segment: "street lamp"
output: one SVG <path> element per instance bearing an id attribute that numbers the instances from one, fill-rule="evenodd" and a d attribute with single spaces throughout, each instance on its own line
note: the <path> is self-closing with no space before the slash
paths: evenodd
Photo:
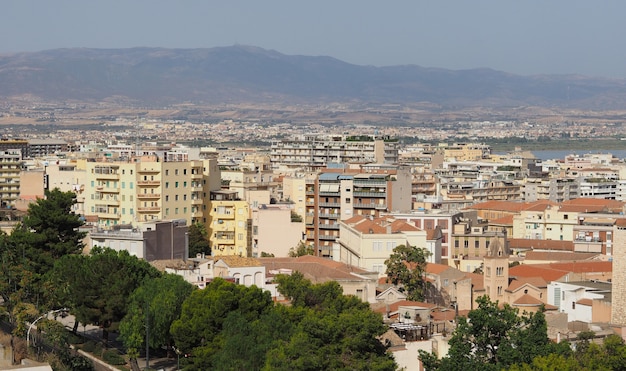
<path id="1" fill-rule="evenodd" d="M 33 326 L 41 319 L 48 316 L 48 315 L 57 313 L 62 312 L 67 312 L 70 310 L 67 308 L 61 308 L 63 309 L 52 310 L 42 315 L 30 324 L 27 333 L 27 346 L 30 346 L 30 333 Z"/>

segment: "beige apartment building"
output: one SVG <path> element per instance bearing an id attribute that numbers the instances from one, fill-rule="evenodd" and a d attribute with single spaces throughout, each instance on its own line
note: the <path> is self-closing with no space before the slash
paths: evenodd
<path id="1" fill-rule="evenodd" d="M 387 137 L 373 136 L 318 135 L 306 135 L 290 139 L 285 139 L 273 142 L 271 146 L 271 153 L 270 157 L 273 168 L 297 168 L 310 171 L 320 170 L 324 168 L 330 163 L 365 163 L 394 164 L 398 163 L 398 153 L 399 145 L 398 141 Z"/>
<path id="2" fill-rule="evenodd" d="M 146 156 L 135 162 L 109 161 L 86 162 L 85 167 L 86 178 L 85 183 L 85 216 L 97 217 L 99 226 L 107 226 L 168 219 L 184 219 L 187 224 L 208 222 L 207 210 L 209 203 L 208 195 L 210 191 L 219 189 L 219 170 L 215 159 L 174 162 L 162 162 L 153 157 Z"/>
<path id="3" fill-rule="evenodd" d="M 384 275 L 386 269 L 385 262 L 393 252 L 393 249 L 400 245 L 408 245 L 429 250 L 429 262 L 434 263 L 441 251 L 440 238 L 435 240 L 430 246 L 428 242 L 429 237 L 427 231 L 419 229 L 413 225 L 401 220 L 396 220 L 390 217 L 378 218 L 371 218 L 360 215 L 339 222 L 341 236 L 333 253 L 333 259 L 340 262 Z"/>

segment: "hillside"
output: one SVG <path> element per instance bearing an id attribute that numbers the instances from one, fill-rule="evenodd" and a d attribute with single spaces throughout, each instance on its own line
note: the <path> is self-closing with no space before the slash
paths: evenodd
<path id="1" fill-rule="evenodd" d="M 255 47 L 237 46 L 204 49 L 172 49 L 150 48 L 115 49 L 61 49 L 0 56 L 0 98 L 30 95 L 49 101 L 87 101 L 96 102 L 109 99 L 153 106 L 188 102 L 210 104 L 215 103 L 270 102 L 313 103 L 336 102 L 408 103 L 423 102 L 433 104 L 444 109 L 479 106 L 484 107 L 520 107 L 527 106 L 606 110 L 622 108 L 626 103 L 626 81 L 603 79 L 571 75 L 520 76 L 488 69 L 463 70 L 459 71 L 421 67 L 413 65 L 380 67 L 352 65 L 330 57 L 293 56 Z"/>

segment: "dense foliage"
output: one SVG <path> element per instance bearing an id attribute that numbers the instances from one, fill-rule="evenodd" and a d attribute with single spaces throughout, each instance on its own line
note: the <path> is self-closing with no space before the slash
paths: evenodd
<path id="1" fill-rule="evenodd" d="M 288 276 L 277 277 L 280 292 L 292 300 L 292 306 L 275 305 L 268 293 L 258 288 L 236 285 L 218 278 L 202 290 L 196 291 L 185 301 L 180 319 L 174 322 L 171 329 L 177 347 L 190 356 L 185 361 L 187 370 L 291 370 L 295 369 L 314 370 L 343 370 L 368 369 L 395 370 L 395 363 L 377 337 L 386 330 L 379 315 L 371 311 L 369 305 L 352 296 L 344 296 L 338 283 L 312 284 L 298 273 Z"/>
<path id="2" fill-rule="evenodd" d="M 200 223 L 194 223 L 189 226 L 188 231 L 189 257 L 194 258 L 199 254 L 203 254 L 206 256 L 210 256 L 211 252 L 210 244 L 208 238 L 208 234 L 204 225 Z"/>
<path id="3" fill-rule="evenodd" d="M 424 279 L 424 274 L 426 266 L 426 259 L 429 255 L 428 251 L 422 248 L 412 246 L 408 245 L 399 245 L 394 248 L 392 253 L 389 258 L 385 261 L 386 271 L 389 281 L 395 285 L 399 285 L 399 289 L 406 294 L 408 300 L 423 301 L 427 287 L 427 283 Z"/>

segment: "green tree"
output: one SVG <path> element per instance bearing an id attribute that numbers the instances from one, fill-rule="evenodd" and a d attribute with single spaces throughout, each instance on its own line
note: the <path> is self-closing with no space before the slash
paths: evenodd
<path id="1" fill-rule="evenodd" d="M 498 302 L 491 302 L 487 296 L 483 296 L 477 299 L 478 309 L 469 312 L 467 319 L 461 317 L 455 330 L 449 342 L 450 347 L 447 356 L 438 361 L 434 355 L 420 351 L 420 356 L 427 370 L 437 369 L 442 370 L 498 370 L 510 367 L 515 364 L 530 364 L 536 357 L 548 355 L 554 351 L 548 339 L 545 318 L 542 311 L 532 314 L 518 316 L 518 310 L 506 304 L 500 308 Z"/>
<path id="2" fill-rule="evenodd" d="M 298 257 L 308 255 L 314 255 L 315 251 L 313 247 L 301 241 L 300 241 L 297 246 L 290 248 L 289 253 L 288 252 L 289 257 Z"/>
<path id="3" fill-rule="evenodd" d="M 204 225 L 200 223 L 194 223 L 189 226 L 188 230 L 189 248 L 189 257 L 195 258 L 199 254 L 204 254 L 207 256 L 211 255 L 211 251 L 210 244 L 208 238 L 208 234 Z"/>
<path id="4" fill-rule="evenodd" d="M 170 328 L 174 320 L 179 319 L 183 301 L 190 295 L 194 288 L 180 276 L 172 274 L 164 274 L 164 275 L 146 280 L 143 284 L 132 293 L 126 315 L 120 323 L 120 338 L 123 342 L 130 357 L 136 359 L 140 351 L 145 345 L 146 323 L 149 323 L 149 347 L 155 349 L 165 346 L 171 346 L 173 340 L 170 334 Z"/>
<path id="5" fill-rule="evenodd" d="M 159 277 L 161 273 L 145 261 L 131 255 L 125 250 L 119 252 L 106 248 L 94 247 L 89 256 L 65 256 L 58 261 L 50 275 L 52 286 L 56 287 L 54 297 L 59 302 L 65 301 L 69 302 L 70 313 L 76 317 L 77 322 L 85 324 L 98 324 L 103 330 L 103 339 L 108 340 L 108 332 L 112 325 L 119 323 L 126 314 L 131 294 L 147 279 Z"/>
<path id="6" fill-rule="evenodd" d="M 2 268 L 0 274 L 0 294 L 4 302 L 4 306 L 8 313 L 12 313 L 12 308 L 21 301 L 28 301 L 46 309 L 46 295 L 51 291 L 44 277 L 52 268 L 56 260 L 66 255 L 81 254 L 83 247 L 82 239 L 86 235 L 77 229 L 83 224 L 79 217 L 71 212 L 71 207 L 76 202 L 75 195 L 71 192 L 63 192 L 56 189 L 45 192 L 45 197 L 30 205 L 27 213 L 22 222 L 18 224 L 9 236 L 0 232 L 0 256 Z"/>
<path id="7" fill-rule="evenodd" d="M 424 274 L 426 266 L 426 260 L 429 255 L 427 250 L 408 245 L 398 245 L 393 251 L 389 258 L 385 261 L 387 278 L 395 285 L 399 285 L 399 289 L 407 294 L 407 299 L 410 300 L 422 301 L 427 287 L 427 283 L 424 279 Z"/>
<path id="8" fill-rule="evenodd" d="M 174 321 L 171 328 L 171 333 L 175 341 L 176 347 L 186 354 L 193 355 L 188 360 L 188 368 L 192 370 L 207 370 L 216 367 L 215 360 L 223 346 L 223 339 L 222 332 L 224 325 L 230 314 L 237 312 L 248 322 L 252 322 L 272 309 L 273 303 L 269 293 L 255 286 L 247 287 L 216 278 L 203 290 L 196 290 L 184 301 L 180 318 Z"/>
<path id="9" fill-rule="evenodd" d="M 386 348 L 378 339 L 386 330 L 380 315 L 371 311 L 370 306 L 354 296 L 345 296 L 336 281 L 313 285 L 297 272 L 289 276 L 277 276 L 278 289 L 282 294 L 291 299 L 291 310 L 298 310 L 301 317 L 288 341 L 279 343 L 272 348 L 266 358 L 265 370 L 353 370 L 358 369 L 385 370 L 396 370 L 396 365 L 392 357 L 386 352 Z"/>

